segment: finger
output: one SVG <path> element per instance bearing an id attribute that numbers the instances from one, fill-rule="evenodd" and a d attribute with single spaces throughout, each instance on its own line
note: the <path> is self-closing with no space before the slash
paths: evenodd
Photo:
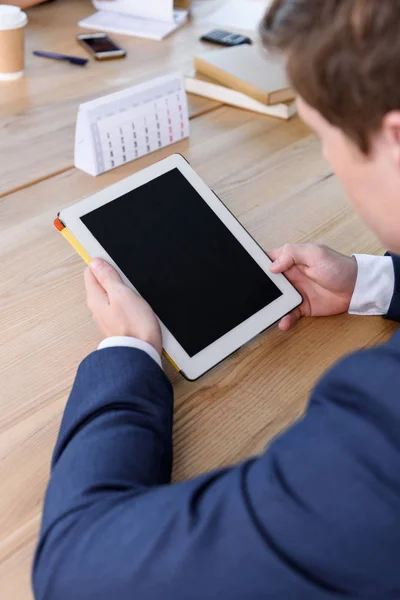
<path id="1" fill-rule="evenodd" d="M 92 273 L 98 282 L 102 287 L 108 293 L 116 286 L 123 284 L 120 276 L 118 272 L 110 265 L 105 261 L 99 258 L 94 258 L 91 262 L 89 266 Z"/>
<path id="2" fill-rule="evenodd" d="M 301 244 L 297 245 L 293 244 L 286 244 L 281 250 L 278 256 L 270 268 L 271 272 L 278 273 L 286 271 L 295 265 L 308 265 L 310 257 L 310 245 L 306 244 Z"/>
<path id="3" fill-rule="evenodd" d="M 275 261 L 279 256 L 282 250 L 282 248 L 277 248 L 279 249 L 274 249 L 268 250 L 267 255 L 272 261 Z"/>
<path id="4" fill-rule="evenodd" d="M 85 286 L 86 290 L 87 304 L 90 310 L 95 310 L 99 307 L 103 305 L 108 304 L 108 300 L 107 293 L 102 286 L 101 286 L 91 270 L 87 268 L 84 273 Z"/>
<path id="5" fill-rule="evenodd" d="M 300 308 L 297 308 L 289 314 L 282 318 L 278 326 L 281 331 L 287 331 L 293 327 L 295 326 L 295 325 L 300 319 L 302 315 Z"/>

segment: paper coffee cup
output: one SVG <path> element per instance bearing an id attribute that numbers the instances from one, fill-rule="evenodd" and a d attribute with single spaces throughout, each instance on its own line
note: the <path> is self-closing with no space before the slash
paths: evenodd
<path id="1" fill-rule="evenodd" d="M 28 21 L 26 14 L 18 7 L 0 4 L 0 81 L 18 79 L 23 75 L 24 67 L 24 28 Z"/>

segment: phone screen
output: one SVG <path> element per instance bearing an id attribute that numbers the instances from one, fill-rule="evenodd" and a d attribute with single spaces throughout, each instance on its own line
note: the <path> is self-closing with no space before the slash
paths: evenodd
<path id="1" fill-rule="evenodd" d="M 104 35 L 105 36 L 91 37 L 81 37 L 80 40 L 92 50 L 95 54 L 99 53 L 112 52 L 122 50 L 119 46 L 112 41 L 108 36 Z"/>

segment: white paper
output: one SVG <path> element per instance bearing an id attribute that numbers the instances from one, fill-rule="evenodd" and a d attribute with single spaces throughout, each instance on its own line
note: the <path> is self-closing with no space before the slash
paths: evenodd
<path id="1" fill-rule="evenodd" d="M 93 0 L 93 4 L 97 10 L 101 11 L 117 13 L 147 19 L 151 19 L 167 23 L 173 23 L 174 19 L 173 14 L 173 0 L 123 0 L 103 1 Z"/>
<path id="2" fill-rule="evenodd" d="M 75 139 L 75 166 L 80 169 L 93 175 L 97 175 L 188 137 L 189 133 L 189 125 L 187 101 L 182 74 L 174 73 L 83 104 L 79 108 Z"/>
<path id="3" fill-rule="evenodd" d="M 273 0 L 230 0 L 214 13 L 209 16 L 207 20 L 226 29 L 236 29 L 241 30 L 256 31 L 265 13 Z"/>
<path id="4" fill-rule="evenodd" d="M 187 11 L 182 11 L 175 10 L 175 19 L 172 24 L 148 19 L 136 18 L 132 16 L 100 11 L 78 22 L 79 27 L 87 28 L 94 30 L 145 38 L 156 40 L 161 40 L 174 31 L 187 20 Z"/>

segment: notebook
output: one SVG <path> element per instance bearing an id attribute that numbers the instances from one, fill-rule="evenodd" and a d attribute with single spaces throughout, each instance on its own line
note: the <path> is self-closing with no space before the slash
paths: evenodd
<path id="1" fill-rule="evenodd" d="M 196 70 L 219 83 L 245 94 L 266 105 L 276 104 L 294 99 L 295 95 L 287 80 L 285 65 L 285 58 L 269 54 L 264 50 L 245 44 L 239 46 L 208 52 L 195 57 L 194 62 Z"/>
<path id="2" fill-rule="evenodd" d="M 227 87 L 221 85 L 217 82 L 200 73 L 192 72 L 185 77 L 185 83 L 186 91 L 190 93 L 211 99 L 243 109 L 262 114 L 287 120 L 296 114 L 296 106 L 295 101 L 291 101 L 268 106 L 242 93 Z"/>
<path id="3" fill-rule="evenodd" d="M 188 9 L 190 2 L 183 0 L 174 4 L 174 0 L 129 0 L 109 0 L 104 1 L 92 0 L 97 12 L 79 22 L 78 25 L 85 28 L 157 40 L 161 40 L 174 31 L 180 26 L 186 22 L 188 15 Z M 175 4 L 181 7 L 177 8 Z"/>

